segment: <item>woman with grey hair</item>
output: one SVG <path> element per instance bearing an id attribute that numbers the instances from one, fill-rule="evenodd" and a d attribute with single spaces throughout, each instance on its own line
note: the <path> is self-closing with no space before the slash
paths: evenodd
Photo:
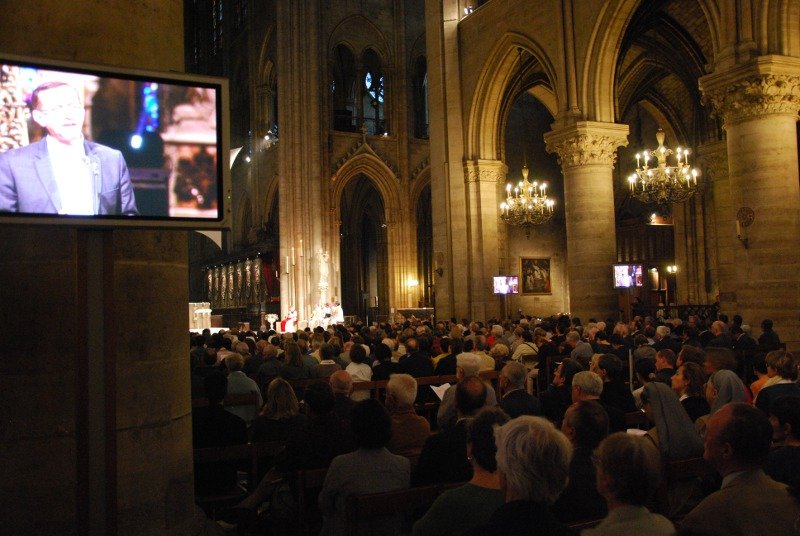
<path id="1" fill-rule="evenodd" d="M 572 448 L 568 438 L 545 418 L 530 416 L 519 416 L 496 429 L 495 438 L 497 449 L 496 461 L 500 480 L 500 487 L 504 494 L 505 504 L 496 510 L 485 527 L 476 534 L 530 535 L 564 535 L 572 533 L 567 527 L 558 522 L 550 511 L 550 507 L 567 485 Z"/>

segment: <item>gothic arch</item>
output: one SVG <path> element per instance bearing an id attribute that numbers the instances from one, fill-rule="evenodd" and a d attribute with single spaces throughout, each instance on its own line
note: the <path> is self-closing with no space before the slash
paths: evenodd
<path id="1" fill-rule="evenodd" d="M 420 196 L 425 188 L 431 184 L 431 172 L 430 165 L 428 165 L 418 173 L 411 186 L 410 201 L 412 215 L 416 213 L 418 203 L 419 203 Z"/>
<path id="2" fill-rule="evenodd" d="M 524 77 L 537 72 L 541 73 L 538 83 L 554 88 L 558 87 L 554 68 L 543 49 L 534 41 L 526 36 L 515 33 L 507 33 L 498 42 L 488 57 L 480 74 L 468 116 L 468 123 L 465 158 L 469 160 L 502 160 L 503 111 L 508 109 L 515 95 L 508 94 L 508 90 L 515 82 L 520 84 Z M 525 64 L 520 67 L 520 55 L 517 49 L 522 49 Z M 561 101 L 563 97 L 556 93 L 556 100 Z"/>
<path id="3" fill-rule="evenodd" d="M 372 180 L 383 198 L 386 205 L 387 219 L 389 213 L 395 213 L 401 209 L 400 195 L 397 186 L 397 178 L 390 168 L 376 155 L 361 153 L 353 157 L 343 164 L 332 177 L 331 194 L 331 205 L 335 210 L 335 219 L 340 219 L 339 202 L 342 192 L 349 181 L 359 174 L 363 174 Z"/>
<path id="4" fill-rule="evenodd" d="M 373 48 L 383 61 L 386 66 L 393 65 L 391 50 L 383 33 L 366 17 L 358 15 L 345 18 L 333 29 L 329 37 L 327 50 L 332 52 L 338 44 L 345 44 L 354 51 L 356 57 L 360 58 L 367 48 Z"/>
<path id="5" fill-rule="evenodd" d="M 416 253 L 413 245 L 416 240 L 416 231 L 413 227 L 409 216 L 407 196 L 401 196 L 396 176 L 388 166 L 366 146 L 361 153 L 355 155 L 341 166 L 333 176 L 330 188 L 330 205 L 332 209 L 333 223 L 341 220 L 341 198 L 343 190 L 351 180 L 360 175 L 368 176 L 383 199 L 387 234 L 388 254 L 388 286 L 389 302 L 394 307 L 413 306 L 413 297 L 407 281 L 416 275 Z M 340 250 L 339 235 L 334 237 L 334 251 Z"/>
<path id="6" fill-rule="evenodd" d="M 584 82 L 580 89 L 580 106 L 588 120 L 605 122 L 615 122 L 617 116 L 614 90 L 615 86 L 617 60 L 624 34 L 634 13 L 639 6 L 641 0 L 622 0 L 617 3 L 608 2 L 601 10 L 591 35 L 583 75 Z"/>

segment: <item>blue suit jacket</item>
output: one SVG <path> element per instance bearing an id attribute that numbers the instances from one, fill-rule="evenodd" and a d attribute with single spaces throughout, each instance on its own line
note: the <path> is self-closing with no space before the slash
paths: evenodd
<path id="1" fill-rule="evenodd" d="M 58 214 L 61 210 L 62 205 L 49 158 L 45 139 L 30 145 L 0 154 L 0 211 L 40 214 Z M 104 215 L 138 215 L 133 189 L 128 170 L 123 155 L 119 151 L 88 141 L 84 141 L 85 151 L 94 169 L 95 214 Z"/>

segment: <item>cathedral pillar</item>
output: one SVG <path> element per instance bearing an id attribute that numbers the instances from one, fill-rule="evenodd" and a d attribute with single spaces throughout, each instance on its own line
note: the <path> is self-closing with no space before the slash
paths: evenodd
<path id="1" fill-rule="evenodd" d="M 733 288 L 735 272 L 734 257 L 735 227 L 731 225 L 731 194 L 728 173 L 727 147 L 725 141 L 720 141 L 698 147 L 698 165 L 703 174 L 702 179 L 705 185 L 703 195 L 706 207 L 703 227 L 706 237 L 707 253 L 706 284 L 708 292 L 709 303 L 713 303 L 718 295 L 722 311 L 736 311 L 735 294 L 720 290 Z"/>
<path id="2" fill-rule="evenodd" d="M 567 245 L 567 277 L 569 288 L 568 308 L 571 314 L 585 320 L 591 317 L 602 318 L 618 316 L 618 299 L 613 286 L 612 265 L 617 261 L 616 248 L 613 173 L 617 147 L 627 145 L 628 125 L 582 121 L 571 126 L 544 134 L 547 151 L 558 154 L 564 178 L 564 186 Z"/>
<path id="3" fill-rule="evenodd" d="M 501 260 L 499 233 L 499 209 L 500 199 L 498 195 L 499 186 L 505 183 L 507 168 L 503 162 L 495 160 L 479 160 L 466 162 L 464 170 L 467 206 L 467 230 L 465 246 L 468 252 L 468 261 L 466 277 L 470 308 L 470 318 L 479 319 L 500 318 L 500 299 L 493 294 L 492 277 L 500 274 Z"/>
<path id="4" fill-rule="evenodd" d="M 771 318 L 782 340 L 797 342 L 800 338 L 800 271 L 796 270 L 800 262 L 800 185 L 798 181 L 798 163 L 796 123 L 800 106 L 800 59 L 770 56 L 758 58 L 748 64 L 700 78 L 700 85 L 705 99 L 722 118 L 726 134 L 731 204 L 727 217 L 720 217 L 719 234 L 728 236 L 733 244 L 733 276 L 728 287 L 722 288 L 720 293 L 736 304 L 737 310 L 724 312 L 741 314 L 748 325 L 758 325 L 763 318 Z"/>
<path id="5" fill-rule="evenodd" d="M 276 68 L 282 74 L 278 79 L 278 93 L 283 96 L 279 101 L 278 118 L 281 133 L 278 148 L 280 258 L 282 263 L 281 291 L 281 313 L 286 315 L 290 307 L 296 307 L 299 321 L 309 320 L 315 303 L 320 302 L 321 252 L 327 252 L 325 263 L 329 270 L 331 254 L 334 242 L 331 236 L 332 224 L 323 215 L 330 209 L 324 201 L 323 186 L 327 189 L 327 177 L 323 170 L 320 139 L 321 117 L 323 118 L 320 75 L 325 72 L 326 60 L 319 54 L 319 1 L 302 2 L 277 2 L 277 41 Z"/>

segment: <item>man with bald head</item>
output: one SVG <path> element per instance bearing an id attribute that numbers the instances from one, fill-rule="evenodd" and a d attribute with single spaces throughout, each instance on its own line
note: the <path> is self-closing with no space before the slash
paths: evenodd
<path id="1" fill-rule="evenodd" d="M 713 337 L 706 345 L 708 347 L 719 347 L 733 349 L 733 341 L 730 335 L 727 331 L 727 326 L 723 321 L 718 320 L 713 322 L 710 329 L 712 333 Z"/>
<path id="2" fill-rule="evenodd" d="M 472 476 L 472 469 L 467 457 L 466 450 L 468 421 L 486 404 L 487 388 L 483 381 L 474 374 L 463 378 L 455 387 L 455 404 L 457 419 L 455 424 L 430 437 L 427 441 L 422 451 L 412 479 L 412 485 L 417 486 L 438 483 L 468 481 Z"/>
<path id="3" fill-rule="evenodd" d="M 446 391 L 442 398 L 437 414 L 437 422 L 439 426 L 444 427 L 452 426 L 455 422 L 456 418 L 455 402 L 456 387 L 454 384 Z M 456 377 L 459 382 L 466 377 L 471 376 L 478 376 L 481 369 L 481 360 L 477 355 L 471 352 L 462 352 L 456 356 Z M 486 401 L 486 405 L 491 406 L 497 405 L 497 400 L 494 388 L 488 383 L 486 383 L 487 394 Z"/>
<path id="4" fill-rule="evenodd" d="M 765 414 L 759 410 L 745 403 L 731 403 L 722 407 L 709 419 L 706 432 L 704 457 L 717 471 L 723 479 L 721 489 L 707 497 L 685 517 L 680 532 L 690 534 L 721 535 L 797 534 L 800 523 L 800 503 L 790 494 L 786 485 L 777 482 L 766 476 L 762 468 L 770 452 L 772 428 Z"/>
<path id="5" fill-rule="evenodd" d="M 347 371 L 339 370 L 330 375 L 329 382 L 334 395 L 335 402 L 333 410 L 333 414 L 338 418 L 345 421 L 350 421 L 350 414 L 355 403 L 350 397 L 352 391 L 353 381 L 351 376 Z"/>
<path id="6" fill-rule="evenodd" d="M 499 383 L 502 395 L 499 405 L 511 418 L 515 418 L 521 415 L 542 415 L 542 409 L 539 400 L 528 393 L 526 389 L 526 384 L 528 377 L 528 371 L 526 366 L 521 363 L 515 361 L 511 361 L 506 364 L 501 371 L 499 378 Z"/>

